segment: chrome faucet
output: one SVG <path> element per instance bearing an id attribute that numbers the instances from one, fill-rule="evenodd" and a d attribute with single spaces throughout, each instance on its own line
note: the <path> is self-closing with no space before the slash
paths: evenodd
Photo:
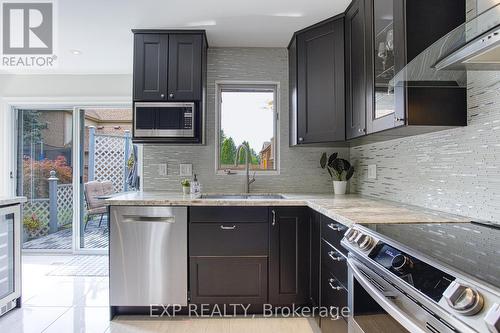
<path id="1" fill-rule="evenodd" d="M 241 144 L 237 147 L 236 154 L 235 166 L 239 166 L 238 165 L 240 158 L 240 154 L 242 147 L 245 151 L 245 173 L 246 177 L 245 178 L 244 189 L 245 193 L 249 193 L 249 187 L 254 181 L 255 183 L 255 171 L 252 179 L 250 179 L 249 172 L 249 165 L 250 161 L 249 160 L 249 156 L 250 154 L 249 149 L 246 145 L 242 144 Z"/>

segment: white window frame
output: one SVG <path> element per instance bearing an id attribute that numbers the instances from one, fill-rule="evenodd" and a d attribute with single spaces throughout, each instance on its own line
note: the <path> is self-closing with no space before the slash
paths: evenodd
<path id="1" fill-rule="evenodd" d="M 215 108 L 216 112 L 215 123 L 215 175 L 241 175 L 246 174 L 244 170 L 231 170 L 230 174 L 219 168 L 220 144 L 221 118 L 221 94 L 223 89 L 239 89 L 251 91 L 258 91 L 263 88 L 273 89 L 274 93 L 274 99 L 273 103 L 274 109 L 273 125 L 274 129 L 274 160 L 275 170 L 260 170 L 254 171 L 256 175 L 280 175 L 280 82 L 274 81 L 215 81 Z"/>

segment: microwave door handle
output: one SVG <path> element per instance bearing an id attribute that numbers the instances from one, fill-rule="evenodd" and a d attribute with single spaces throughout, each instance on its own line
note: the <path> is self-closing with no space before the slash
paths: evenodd
<path id="1" fill-rule="evenodd" d="M 412 315 L 402 310 L 392 301 L 395 297 L 396 293 L 387 293 L 385 294 L 375 287 L 360 271 L 357 266 L 363 264 L 357 264 L 356 260 L 348 257 L 347 261 L 350 272 L 357 281 L 376 302 L 395 319 L 408 330 L 413 333 L 425 333 L 425 331 L 416 323 L 411 319 Z"/>

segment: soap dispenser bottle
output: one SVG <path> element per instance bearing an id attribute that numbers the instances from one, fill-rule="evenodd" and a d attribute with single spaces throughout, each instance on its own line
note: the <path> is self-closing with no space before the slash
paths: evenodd
<path id="1" fill-rule="evenodd" d="M 195 174 L 194 173 L 194 178 L 192 182 L 191 183 L 191 193 L 193 196 L 197 196 L 201 195 L 201 186 L 197 179 L 197 175 Z"/>

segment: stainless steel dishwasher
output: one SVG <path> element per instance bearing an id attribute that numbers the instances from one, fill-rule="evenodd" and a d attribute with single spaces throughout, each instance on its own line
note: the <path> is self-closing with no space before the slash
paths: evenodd
<path id="1" fill-rule="evenodd" d="M 110 306 L 149 306 L 153 304 L 177 304 L 187 306 L 187 207 L 111 206 L 110 214 Z"/>

